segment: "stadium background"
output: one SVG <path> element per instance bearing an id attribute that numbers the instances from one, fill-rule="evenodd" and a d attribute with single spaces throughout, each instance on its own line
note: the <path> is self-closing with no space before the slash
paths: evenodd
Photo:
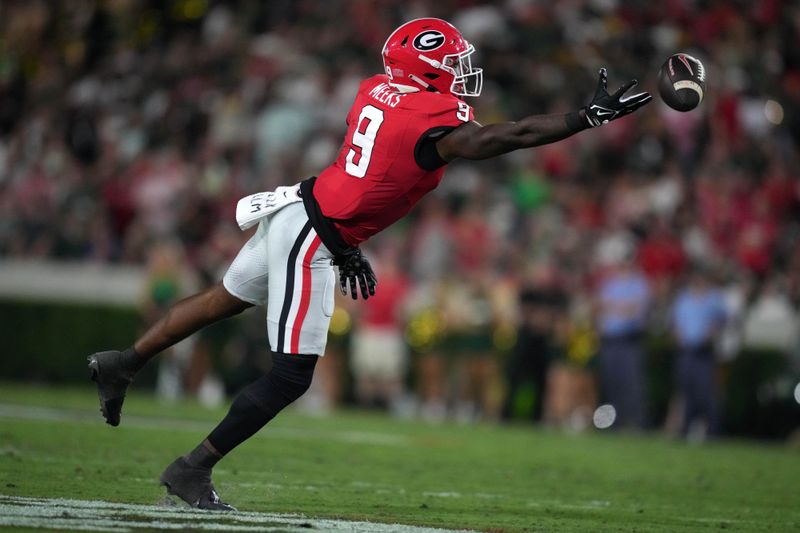
<path id="1" fill-rule="evenodd" d="M 0 335 L 4 340 L 1 379 L 50 383 L 83 382 L 83 357 L 94 350 L 124 347 L 174 300 L 218 280 L 247 236 L 236 229 L 233 214 L 237 198 L 315 174 L 335 157 L 344 129 L 344 117 L 360 79 L 382 70 L 379 53 L 386 35 L 403 20 L 436 15 L 452 21 L 477 48 L 487 84 L 474 105 L 477 119 L 483 123 L 575 109 L 593 94 L 598 67 L 608 66 L 612 86 L 636 76 L 646 90 L 655 91 L 657 69 L 668 55 L 680 49 L 701 58 L 708 73 L 708 96 L 697 111 L 681 115 L 656 102 L 634 116 L 556 144 L 481 163 L 454 163 L 441 187 L 405 221 L 365 245 L 380 277 L 379 298 L 366 305 L 339 299 L 330 344 L 305 407 L 313 410 L 353 404 L 376 406 L 398 415 L 469 421 L 541 415 L 549 424 L 586 428 L 601 397 L 594 380 L 599 286 L 623 264 L 645 274 L 650 290 L 645 346 L 648 429 L 676 429 L 673 380 L 676 351 L 669 324 L 670 308 L 690 273 L 704 272 L 725 296 L 729 320 L 715 338 L 722 427 L 725 434 L 786 438 L 796 431 L 799 422 L 800 180 L 796 170 L 800 123 L 800 56 L 797 47 L 800 10 L 790 2 L 618 2 L 611 0 L 549 2 L 389 1 L 116 2 L 3 2 L 0 8 Z M 252 311 L 240 319 L 214 327 L 180 346 L 136 386 L 152 386 L 165 398 L 194 394 L 213 404 L 258 374 L 266 355 L 262 312 Z M 390 393 L 371 398 L 352 363 L 354 338 L 370 327 L 396 331 L 408 345 L 407 363 Z M 533 377 L 507 398 L 522 330 L 530 313 L 546 338 L 525 369 Z M 546 372 L 547 398 L 543 403 L 540 377 Z"/>

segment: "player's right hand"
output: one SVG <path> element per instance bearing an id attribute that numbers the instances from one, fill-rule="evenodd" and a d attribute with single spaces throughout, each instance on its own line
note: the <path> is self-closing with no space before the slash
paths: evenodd
<path id="1" fill-rule="evenodd" d="M 632 80 L 623 85 L 611 96 L 607 91 L 607 71 L 604 67 L 599 72 L 598 86 L 591 102 L 583 109 L 590 127 L 597 127 L 633 112 L 651 101 L 652 97 L 649 93 L 644 92 L 628 96 L 624 96 L 626 92 L 638 84 L 638 80 Z"/>
<path id="2" fill-rule="evenodd" d="M 377 283 L 377 278 L 367 258 L 361 253 L 360 249 L 356 249 L 356 251 L 342 258 L 337 258 L 334 262 L 339 268 L 339 272 L 340 288 L 343 295 L 346 295 L 348 291 L 348 282 L 350 294 L 355 301 L 358 296 L 358 290 L 360 287 L 362 298 L 366 300 L 370 296 L 374 296 Z"/>

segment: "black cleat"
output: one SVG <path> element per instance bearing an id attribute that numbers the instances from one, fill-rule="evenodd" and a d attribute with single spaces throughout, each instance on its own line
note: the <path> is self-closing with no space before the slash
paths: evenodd
<path id="1" fill-rule="evenodd" d="M 164 470 L 160 477 L 160 483 L 165 486 L 169 494 L 177 496 L 194 508 L 207 510 L 224 511 L 237 511 L 234 507 L 221 501 L 211 481 L 211 468 L 191 465 L 184 457 L 179 457 Z"/>
<path id="2" fill-rule="evenodd" d="M 117 351 L 97 352 L 88 357 L 88 365 L 91 372 L 91 379 L 96 382 L 100 404 L 101 412 L 107 423 L 113 426 L 119 426 L 121 411 L 127 389 L 131 382 L 133 376 L 130 370 L 123 365 L 121 352 Z"/>

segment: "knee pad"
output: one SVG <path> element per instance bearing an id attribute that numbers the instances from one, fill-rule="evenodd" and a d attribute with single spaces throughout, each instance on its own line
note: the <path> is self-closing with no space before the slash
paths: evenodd
<path id="1" fill-rule="evenodd" d="M 260 408 L 272 418 L 281 410 L 304 394 L 310 386 L 318 355 L 286 354 L 279 352 L 272 352 L 272 367 L 268 373 L 244 389 L 237 399 L 249 400 Z"/>

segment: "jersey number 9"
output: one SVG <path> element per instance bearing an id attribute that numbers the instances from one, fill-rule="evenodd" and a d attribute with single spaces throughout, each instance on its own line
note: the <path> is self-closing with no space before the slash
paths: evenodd
<path id="1" fill-rule="evenodd" d="M 353 147 L 349 151 L 346 157 L 346 171 L 348 174 L 358 178 L 363 178 L 366 174 L 369 166 L 376 137 L 379 129 L 384 119 L 384 115 L 382 110 L 371 105 L 366 105 L 361 111 L 356 128 L 353 133 L 352 143 Z"/>

